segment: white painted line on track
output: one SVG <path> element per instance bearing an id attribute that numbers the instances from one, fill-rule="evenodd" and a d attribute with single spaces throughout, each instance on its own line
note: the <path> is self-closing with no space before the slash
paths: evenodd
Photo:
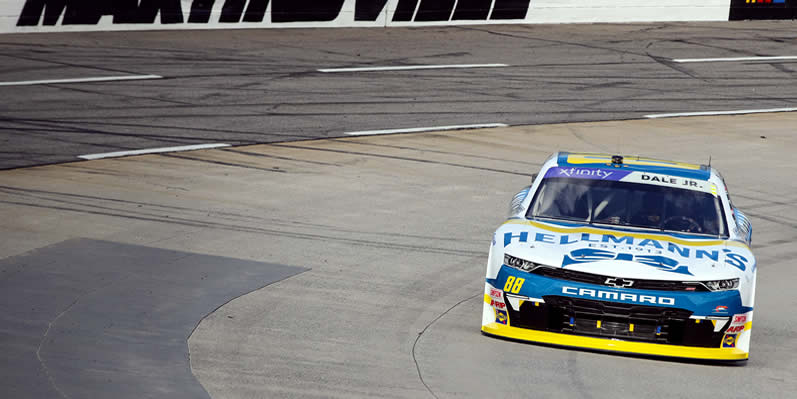
<path id="1" fill-rule="evenodd" d="M 645 118 L 664 118 L 677 117 L 700 116 L 727 115 L 749 114 L 764 113 L 791 112 L 797 111 L 797 108 L 775 108 L 771 109 L 763 109 L 743 110 L 721 111 L 691 112 L 660 114 L 654 114 L 644 115 Z"/>
<path id="2" fill-rule="evenodd" d="M 63 79 L 40 80 L 20 81 L 14 81 L 0 82 L 0 86 L 13 86 L 32 85 L 49 84 L 72 83 L 106 82 L 111 81 L 140 80 L 155 79 L 162 79 L 164 76 L 154 75 L 126 75 L 124 76 L 92 77 Z"/>
<path id="3" fill-rule="evenodd" d="M 673 59 L 672 62 L 683 63 L 715 62 L 730 62 L 753 61 L 766 61 L 789 60 L 797 60 L 797 56 L 760 56 L 758 57 L 743 57 L 721 58 L 706 58 L 684 59 Z"/>
<path id="4" fill-rule="evenodd" d="M 347 132 L 343 134 L 353 136 L 370 135 L 392 134 L 399 133 L 410 133 L 434 131 L 454 130 L 471 129 L 486 128 L 507 127 L 507 124 L 499 123 L 487 123 L 483 124 L 459 125 L 428 127 L 408 128 L 398 129 L 376 130 L 365 131 Z"/>
<path id="5" fill-rule="evenodd" d="M 219 143 L 215 143 L 213 144 L 204 144 L 157 148 L 136 150 L 111 152 L 82 155 L 78 156 L 78 158 L 89 160 L 108 158 L 121 157 L 135 155 L 151 154 L 158 153 L 171 152 L 190 151 L 195 150 L 227 147 L 231 144 Z"/>
<path id="6" fill-rule="evenodd" d="M 461 69 L 468 68 L 483 68 L 506 67 L 510 65 L 504 64 L 453 64 L 451 65 L 421 65 L 399 66 L 386 66 L 364 67 L 338 68 L 334 68 L 318 69 L 319 72 L 329 73 L 342 72 L 361 72 L 384 71 L 420 70 L 427 69 L 446 69 L 457 68 Z"/>

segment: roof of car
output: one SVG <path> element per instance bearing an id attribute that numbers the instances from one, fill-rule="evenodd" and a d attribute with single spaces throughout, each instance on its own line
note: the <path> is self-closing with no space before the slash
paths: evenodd
<path id="1" fill-rule="evenodd" d="M 581 153 L 559 152 L 557 159 L 558 166 L 563 167 L 579 167 L 609 169 L 613 169 L 622 168 L 623 170 L 656 173 L 702 180 L 708 180 L 711 176 L 711 168 L 705 165 L 701 165 L 633 156 L 623 156 L 622 163 L 613 163 L 612 157 L 618 155 L 595 153 Z"/>

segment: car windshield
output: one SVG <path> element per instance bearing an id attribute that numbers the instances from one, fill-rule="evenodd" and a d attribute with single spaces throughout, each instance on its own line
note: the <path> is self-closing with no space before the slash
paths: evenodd
<path id="1" fill-rule="evenodd" d="M 721 203 L 719 198 L 705 192 L 640 183 L 573 178 L 563 178 L 553 177 L 544 179 L 527 214 L 527 218 L 546 218 L 582 222 L 646 228 L 720 236 L 726 235 L 726 230 Z"/>

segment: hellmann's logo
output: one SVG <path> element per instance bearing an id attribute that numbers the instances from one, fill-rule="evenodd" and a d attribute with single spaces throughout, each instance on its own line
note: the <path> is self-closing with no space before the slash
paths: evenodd
<path id="1" fill-rule="evenodd" d="M 638 238 L 632 235 L 619 235 L 584 233 L 558 234 L 539 232 L 520 231 L 504 233 L 504 248 L 516 241 L 520 243 L 536 242 L 566 246 L 575 244 L 588 245 L 591 249 L 582 249 L 571 252 L 571 263 L 581 263 L 612 259 L 619 260 L 634 260 L 667 271 L 685 274 L 691 274 L 685 266 L 679 265 L 678 261 L 662 255 L 669 253 L 682 258 L 709 259 L 715 262 L 721 262 L 719 254 L 724 253 L 724 262 L 742 271 L 746 270 L 750 261 L 746 257 L 727 248 L 721 250 L 714 248 L 703 249 L 684 246 L 665 240 L 658 240 L 650 238 Z M 643 255 L 633 254 L 631 259 L 628 258 L 627 251 L 648 253 Z M 565 266 L 568 264 L 565 258 Z M 610 251 L 615 250 L 621 253 Z"/>
<path id="2" fill-rule="evenodd" d="M 598 299 L 602 299 L 618 301 L 625 301 L 643 304 L 645 303 L 675 306 L 675 299 L 670 297 L 663 297 L 647 295 L 640 295 L 629 293 L 618 292 L 563 286 L 562 291 L 563 294 L 583 297 L 592 297 Z"/>

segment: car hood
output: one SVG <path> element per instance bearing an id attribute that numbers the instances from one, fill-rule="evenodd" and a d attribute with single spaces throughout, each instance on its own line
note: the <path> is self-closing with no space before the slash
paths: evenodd
<path id="1" fill-rule="evenodd" d="M 734 278 L 750 275 L 755 266 L 755 260 L 749 248 L 742 242 L 684 234 L 662 233 L 650 231 L 600 228 L 593 225 L 558 224 L 535 221 L 513 219 L 508 221 L 497 230 L 493 243 L 495 248 L 502 249 L 504 253 L 536 263 L 579 271 L 610 276 L 643 279 L 693 281 Z"/>

